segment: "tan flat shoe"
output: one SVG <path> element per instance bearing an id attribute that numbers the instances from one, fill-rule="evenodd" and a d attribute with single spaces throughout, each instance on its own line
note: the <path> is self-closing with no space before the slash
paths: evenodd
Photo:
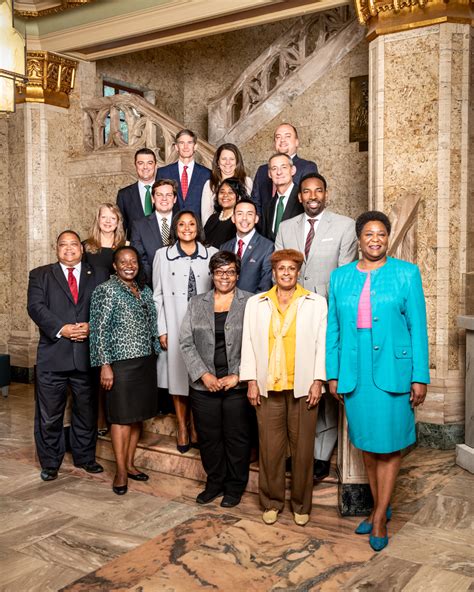
<path id="1" fill-rule="evenodd" d="M 273 524 L 277 521 L 278 517 L 279 511 L 275 509 L 269 509 L 271 510 L 267 510 L 263 513 L 262 518 L 265 524 L 269 525 Z"/>

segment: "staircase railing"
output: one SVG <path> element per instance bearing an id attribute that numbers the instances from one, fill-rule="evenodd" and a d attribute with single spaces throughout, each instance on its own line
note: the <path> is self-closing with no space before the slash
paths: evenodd
<path id="1" fill-rule="evenodd" d="M 240 122 L 271 97 L 287 79 L 297 72 L 330 40 L 355 19 L 353 11 L 347 5 L 324 12 L 318 13 L 311 18 L 300 19 L 283 35 L 257 58 L 241 75 L 226 92 L 212 101 L 209 105 L 209 139 L 216 144 L 223 140 Z"/>
<path id="2" fill-rule="evenodd" d="M 89 101 L 83 106 L 84 116 L 84 143 L 86 151 L 101 151 L 128 148 L 134 150 L 146 147 L 155 151 L 159 165 L 167 164 L 176 160 L 176 153 L 174 149 L 174 138 L 176 134 L 183 126 L 178 122 L 171 118 L 139 95 L 129 94 L 120 94 L 110 97 L 99 97 Z M 196 153 L 201 163 L 209 167 L 211 166 L 215 148 L 208 142 L 198 139 Z"/>

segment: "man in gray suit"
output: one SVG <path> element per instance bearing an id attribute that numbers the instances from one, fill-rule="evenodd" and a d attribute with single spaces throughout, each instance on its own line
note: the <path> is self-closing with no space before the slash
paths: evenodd
<path id="1" fill-rule="evenodd" d="M 267 291 L 272 287 L 272 272 L 270 258 L 274 250 L 274 244 L 256 231 L 255 227 L 259 220 L 255 202 L 250 199 L 242 198 L 235 206 L 232 220 L 236 227 L 236 237 L 221 245 L 220 250 L 235 252 L 241 260 L 241 269 L 237 283 L 239 289 L 256 294 Z"/>
<path id="2" fill-rule="evenodd" d="M 336 268 L 356 260 L 358 250 L 354 219 L 337 214 L 326 209 L 327 193 L 327 183 L 323 176 L 317 173 L 310 173 L 302 177 L 299 185 L 298 198 L 304 209 L 304 213 L 288 220 L 281 222 L 275 242 L 275 250 L 292 248 L 304 253 L 305 259 L 301 271 L 301 282 L 304 287 L 327 298 L 330 273 Z M 322 479 L 328 475 L 331 456 L 337 439 L 338 404 L 327 392 L 320 401 L 315 446 L 315 478 Z"/>

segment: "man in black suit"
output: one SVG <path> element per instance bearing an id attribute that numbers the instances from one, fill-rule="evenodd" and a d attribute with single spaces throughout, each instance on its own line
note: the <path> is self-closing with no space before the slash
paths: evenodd
<path id="1" fill-rule="evenodd" d="M 96 408 L 90 371 L 88 336 L 89 332 L 89 310 L 91 295 L 96 286 L 108 279 L 108 271 L 99 267 L 95 269 L 86 263 L 81 262 L 83 250 L 79 236 L 74 231 L 68 230 L 61 233 L 57 240 L 57 254 L 58 262 L 33 269 L 29 277 L 27 309 L 30 317 L 40 329 L 40 336 L 37 355 L 35 425 L 34 430 L 37 453 L 42 469 L 40 477 L 45 481 L 56 480 L 65 452 L 65 444 L 63 430 L 63 420 L 67 397 L 67 386 L 71 389 L 73 397 L 70 442 L 74 464 L 90 473 L 103 472 L 102 466 L 95 462 L 96 430 Z"/>
<path id="2" fill-rule="evenodd" d="M 178 187 L 176 181 L 169 179 L 160 179 L 153 184 L 152 189 L 152 197 L 155 210 L 151 215 L 133 222 L 131 234 L 131 245 L 135 247 L 139 253 L 146 276 L 147 283 L 152 287 L 152 271 L 153 261 L 155 254 L 158 249 L 168 245 L 169 241 L 172 217 L 176 210 L 177 194 Z"/>
<path id="3" fill-rule="evenodd" d="M 133 221 L 152 214 L 153 209 L 151 189 L 155 179 L 157 168 L 157 163 L 155 154 L 152 149 L 142 148 L 135 153 L 135 165 L 138 181 L 126 187 L 119 189 L 117 196 L 117 204 L 122 213 L 124 228 L 129 239 Z"/>
<path id="4" fill-rule="evenodd" d="M 206 181 L 210 179 L 211 170 L 195 162 L 194 157 L 197 141 L 197 135 L 191 130 L 187 129 L 183 129 L 176 134 L 175 141 L 175 147 L 178 157 L 178 161 L 158 169 L 157 179 L 174 179 L 178 184 L 178 210 L 186 209 L 194 212 L 201 218 L 201 204 L 203 188 Z"/>
<path id="5" fill-rule="evenodd" d="M 292 218 L 300 214 L 304 211 L 301 203 L 298 198 L 298 185 L 293 182 L 293 177 L 297 171 L 289 155 L 276 153 L 269 160 L 267 170 L 267 174 L 276 189 L 275 196 L 268 202 L 263 211 L 262 233 L 265 237 L 274 242 L 281 222 Z"/>
<path id="6" fill-rule="evenodd" d="M 291 157 L 296 170 L 293 180 L 298 187 L 301 177 L 311 172 L 317 173 L 318 169 L 315 162 L 300 158 L 296 153 L 299 145 L 298 133 L 296 128 L 292 125 L 287 123 L 283 123 L 276 128 L 274 135 L 274 142 L 275 152 L 281 154 L 286 154 Z M 254 180 L 252 192 L 252 199 L 255 201 L 259 215 L 264 211 L 266 206 L 271 200 L 275 192 L 272 182 L 268 175 L 268 168 L 267 164 L 263 164 L 258 169 Z"/>
<path id="7" fill-rule="evenodd" d="M 274 246 L 272 242 L 262 236 L 256 231 L 255 227 L 259 219 L 255 204 L 252 200 L 243 198 L 236 204 L 232 218 L 237 230 L 236 237 L 220 246 L 220 250 L 226 250 L 236 253 L 241 259 L 241 269 L 237 285 L 241 289 L 255 294 L 267 291 L 272 287 L 272 272 L 270 258 L 274 250 Z"/>

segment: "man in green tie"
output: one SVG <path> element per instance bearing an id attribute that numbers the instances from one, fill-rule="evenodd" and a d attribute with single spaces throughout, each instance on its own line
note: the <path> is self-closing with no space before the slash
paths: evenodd
<path id="1" fill-rule="evenodd" d="M 280 224 L 282 220 L 286 220 L 298 215 L 303 212 L 302 206 L 298 199 L 298 187 L 293 184 L 293 177 L 296 173 L 296 169 L 290 156 L 286 154 L 275 153 L 268 161 L 268 174 L 275 188 L 274 194 L 271 200 L 265 207 L 263 212 L 262 231 L 263 235 L 274 242 Z"/>
<path id="2" fill-rule="evenodd" d="M 135 165 L 138 181 L 130 185 L 119 190 L 117 197 L 117 204 L 123 215 L 124 227 L 127 233 L 127 238 L 130 238 L 130 234 L 133 221 L 149 215 L 153 212 L 152 191 L 152 186 L 155 180 L 157 168 L 157 163 L 155 154 L 152 149 L 142 148 L 137 151 L 135 155 Z"/>

